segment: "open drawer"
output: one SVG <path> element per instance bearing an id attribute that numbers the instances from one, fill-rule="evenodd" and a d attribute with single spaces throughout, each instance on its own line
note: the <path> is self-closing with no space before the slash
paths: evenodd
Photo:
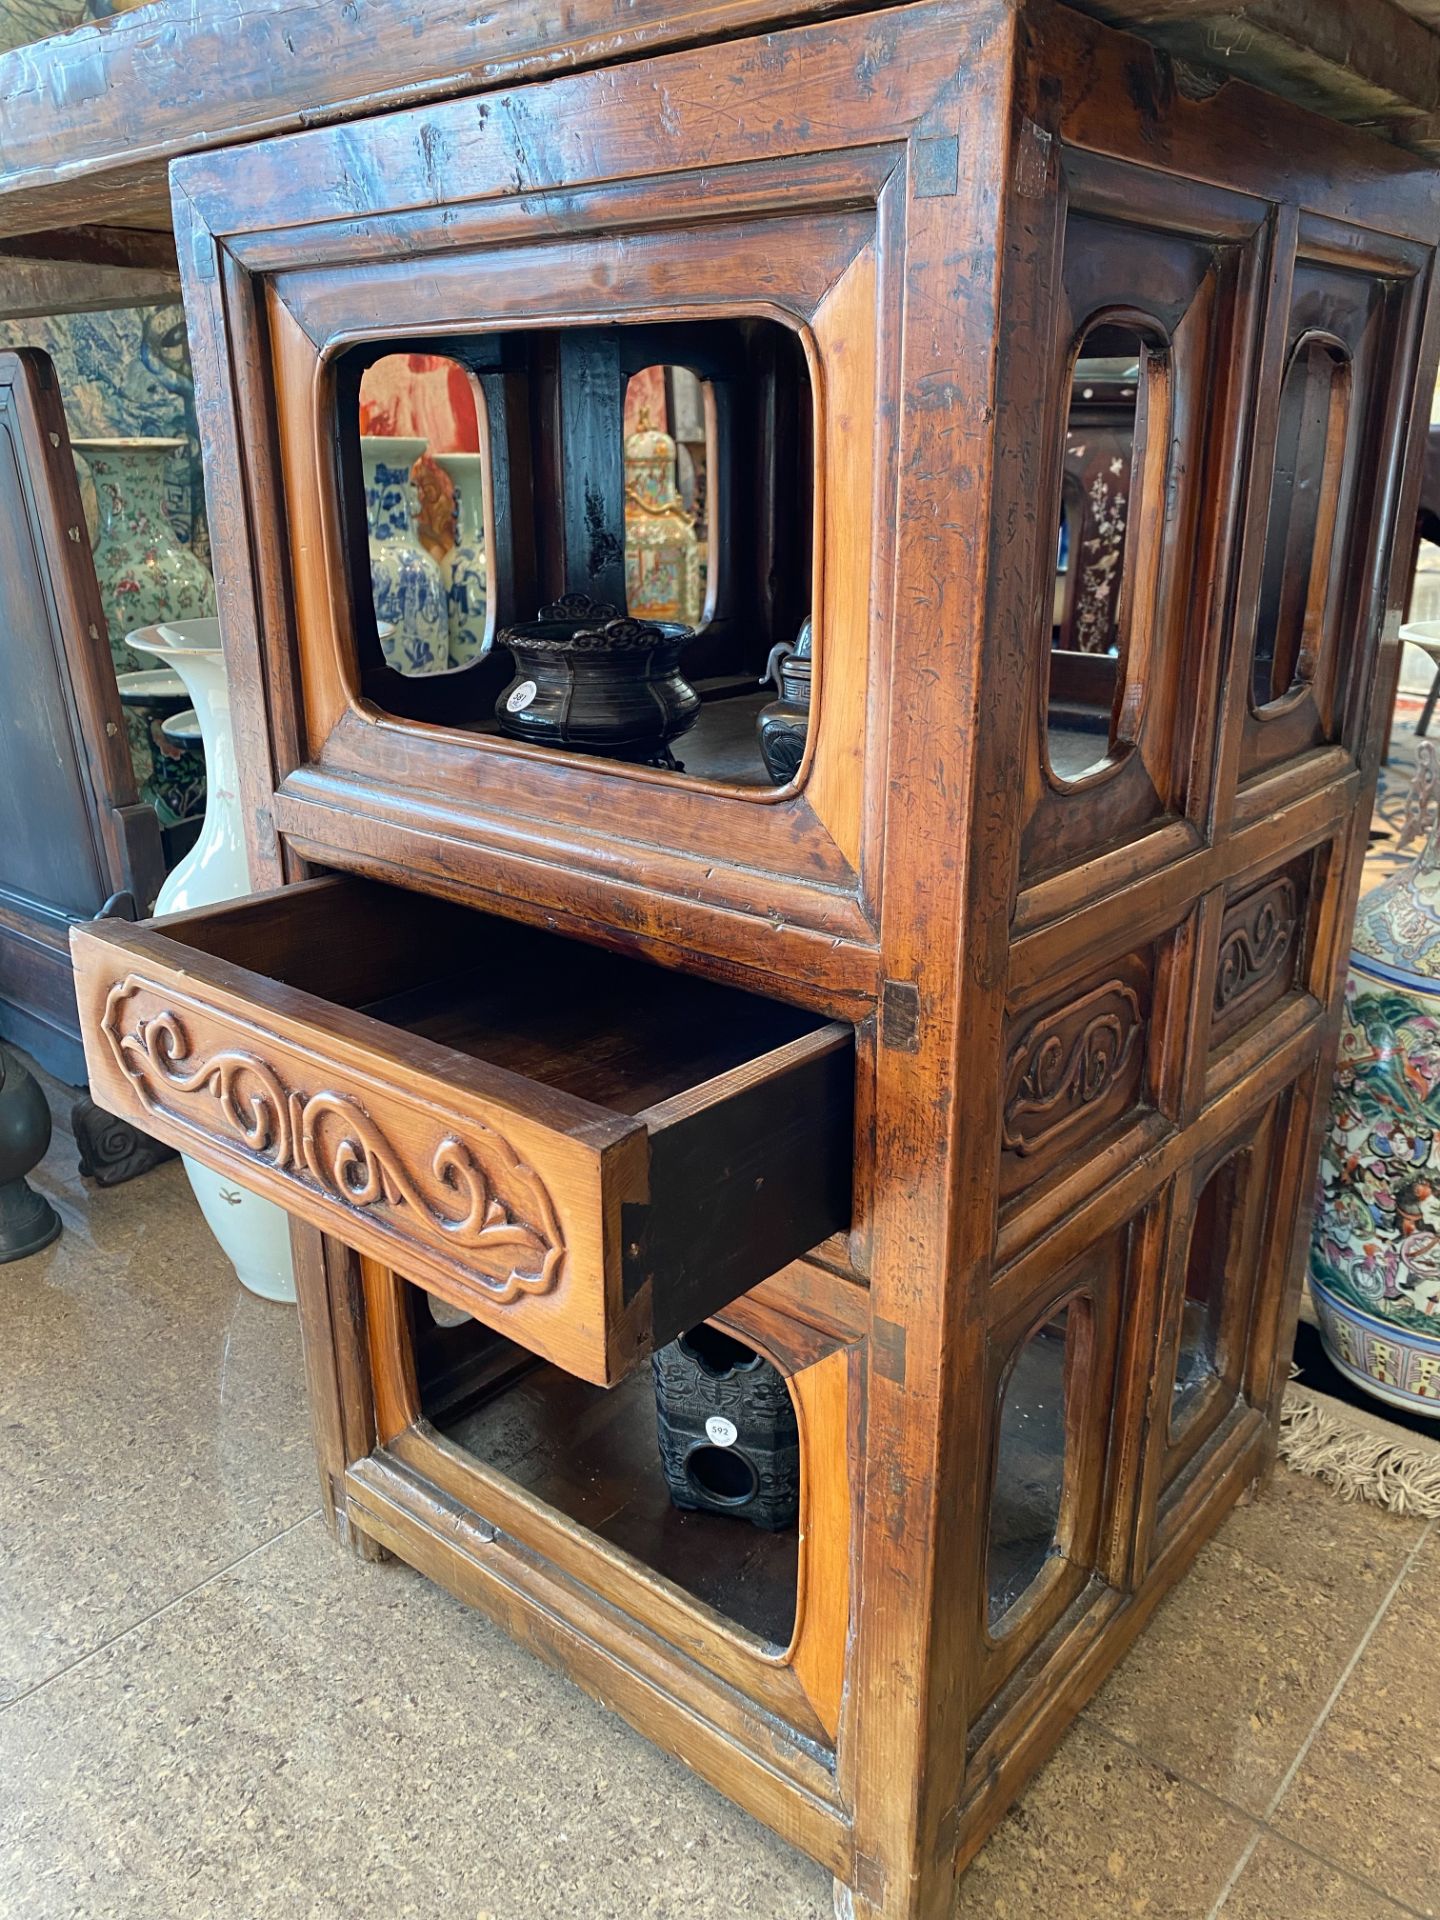
<path id="1" fill-rule="evenodd" d="M 348 877 L 330 877 L 138 926 L 112 920 L 76 928 L 72 946 L 92 1095 L 102 1105 L 387 1264 L 574 1374 L 603 1385 L 850 1221 L 854 1033 L 801 1010 L 416 893 Z"/>

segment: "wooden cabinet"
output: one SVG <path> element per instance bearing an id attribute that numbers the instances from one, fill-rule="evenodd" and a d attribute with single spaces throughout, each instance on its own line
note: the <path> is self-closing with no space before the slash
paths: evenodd
<path id="1" fill-rule="evenodd" d="M 1436 354 L 1432 164 L 1233 84 L 1207 89 L 1161 55 L 1057 6 L 928 1 L 720 38 L 177 160 L 171 180 L 255 873 L 275 894 L 183 921 L 78 940 L 91 1056 L 117 1103 L 296 1212 L 300 1300 L 328 1511 L 358 1551 L 395 1551 L 477 1604 L 834 1871 L 856 1916 L 940 1920 L 960 1870 L 1223 1514 L 1273 1458 L 1341 976 L 1384 720 L 1372 689 L 1400 607 L 1394 526 L 1409 526 Z M 484 402 L 497 624 L 534 614 L 538 597 L 617 579 L 616 380 L 650 359 L 710 382 L 718 473 L 704 649 L 712 721 L 800 612 L 813 617 L 815 685 L 803 761 L 783 788 L 688 751 L 683 771 L 520 744 L 491 724 L 499 661 L 414 681 L 385 665 L 368 586 L 354 395 L 368 363 L 408 351 L 454 359 Z M 802 1524 L 738 1595 L 721 1535 L 682 1553 L 646 1481 L 632 1362 L 691 1319 L 709 1318 L 774 1361 L 801 1429 Z M 1053 643 L 1055 571 L 1077 361 L 1130 353 L 1135 407 L 1100 650 L 1076 667 Z"/>
<path id="2" fill-rule="evenodd" d="M 0 845 L 0 1032 L 31 1050 L 48 1070 L 76 1085 L 84 1079 L 80 1026 L 67 950 L 69 927 L 109 909 L 148 912 L 163 875 L 158 824 L 152 807 L 138 800 L 55 371 L 47 355 L 27 350 L 0 354 L 0 760 L 0 818 L 11 824 Z"/>

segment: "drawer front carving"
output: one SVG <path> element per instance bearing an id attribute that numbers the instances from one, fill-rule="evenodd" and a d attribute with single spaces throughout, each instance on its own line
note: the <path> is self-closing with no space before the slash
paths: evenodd
<path id="1" fill-rule="evenodd" d="M 547 1182 L 492 1116 L 463 1111 L 433 1085 L 408 1087 L 353 1069 L 178 990 L 131 971 L 109 985 L 89 1062 L 97 1096 L 196 1157 L 277 1199 L 351 1242 L 459 1289 L 468 1305 L 512 1310 L 564 1292 L 569 1260 L 559 1209 Z"/>
<path id="2" fill-rule="evenodd" d="M 149 1116 L 167 1113 L 217 1144 L 263 1160 L 338 1205 L 373 1212 L 401 1239 L 446 1245 L 465 1258 L 467 1270 L 502 1305 L 524 1294 L 545 1294 L 558 1284 L 565 1251 L 553 1203 L 543 1182 L 495 1128 L 475 1120 L 451 1127 L 431 1113 L 402 1147 L 352 1094 L 331 1086 L 306 1087 L 274 1040 L 254 1034 L 249 1045 L 235 1045 L 210 1013 L 177 1011 L 167 995 L 132 975 L 116 983 L 109 992 L 100 1031 Z"/>

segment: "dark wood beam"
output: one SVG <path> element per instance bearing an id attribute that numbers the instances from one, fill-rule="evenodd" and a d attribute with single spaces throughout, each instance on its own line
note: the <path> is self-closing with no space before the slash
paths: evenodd
<path id="1" fill-rule="evenodd" d="M 1433 142 L 1427 118 L 1440 112 L 1440 34 L 1392 0 L 1246 0 L 1244 5 L 1214 5 L 1211 0 L 1075 0 L 1079 10 L 1142 36 L 1180 58 L 1220 76 L 1241 78 L 1325 116 L 1353 124 L 1376 127 L 1409 144 Z"/>
<path id="2" fill-rule="evenodd" d="M 79 227 L 0 240 L 0 318 L 11 319 L 166 303 L 181 298 L 173 236 L 167 232 L 91 227 Z"/>
<path id="3" fill-rule="evenodd" d="M 571 69 L 608 64 L 648 50 L 699 44 L 762 30 L 779 22 L 859 10 L 862 0 L 583 0 L 562 6 L 551 0 L 498 0 L 478 10 L 447 0 L 240 0 L 152 0 L 150 5 L 0 55 L 0 233 L 80 221 L 151 224 L 166 204 L 166 167 L 174 155 Z"/>

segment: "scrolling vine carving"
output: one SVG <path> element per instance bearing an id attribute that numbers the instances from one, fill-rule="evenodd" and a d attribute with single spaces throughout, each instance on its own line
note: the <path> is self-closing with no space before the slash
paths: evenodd
<path id="1" fill-rule="evenodd" d="M 1140 1002 L 1132 987 L 1114 979 L 1037 1022 L 1013 1050 L 1008 1063 L 1002 1137 L 1005 1148 L 1024 1156 L 1039 1150 L 1118 1089 L 1143 1029 Z"/>
<path id="2" fill-rule="evenodd" d="M 221 1047 L 205 1054 L 196 1047 L 180 1015 L 167 1008 L 133 1020 L 137 984 L 128 978 L 111 987 L 101 1028 L 118 1063 L 148 1109 L 170 1104 L 195 1128 L 230 1135 L 232 1144 L 349 1208 L 389 1208 L 423 1238 L 438 1239 L 462 1256 L 497 1304 L 550 1291 L 556 1283 L 565 1245 L 546 1186 L 496 1130 L 479 1121 L 469 1122 L 466 1139 L 449 1130 L 436 1143 L 423 1170 L 416 1168 L 352 1095 L 329 1088 L 310 1092 L 284 1085 L 274 1066 L 243 1046 Z"/>
<path id="3" fill-rule="evenodd" d="M 1233 1019 L 1283 976 L 1295 942 L 1298 919 L 1297 892 L 1292 878 L 1282 876 L 1231 905 L 1222 926 L 1213 996 L 1214 1014 Z"/>

